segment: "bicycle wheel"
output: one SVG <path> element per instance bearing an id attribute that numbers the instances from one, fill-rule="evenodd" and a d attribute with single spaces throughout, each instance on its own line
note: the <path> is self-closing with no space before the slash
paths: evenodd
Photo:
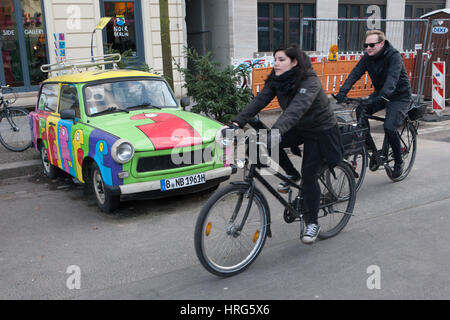
<path id="1" fill-rule="evenodd" d="M 367 168 L 367 155 L 366 148 L 364 147 L 358 153 L 345 156 L 345 158 L 353 169 L 354 170 L 355 182 L 355 192 L 359 191 L 360 188 L 365 177 Z"/>
<path id="2" fill-rule="evenodd" d="M 30 120 L 28 115 L 28 111 L 24 109 L 16 107 L 11 107 L 4 110 L 0 116 L 0 141 L 2 145 L 6 148 L 11 151 L 17 152 L 24 151 L 32 145 L 31 136 L 31 131 Z"/>
<path id="3" fill-rule="evenodd" d="M 267 236 L 269 208 L 264 196 L 256 189 L 248 217 L 241 231 L 236 230 L 241 223 L 249 202 L 246 194 L 249 189 L 248 185 L 239 185 L 231 184 L 217 192 L 209 199 L 202 209 L 196 223 L 194 238 L 196 254 L 202 265 L 212 274 L 224 277 L 232 276 L 243 271 L 257 258 L 263 247 Z"/>
<path id="4" fill-rule="evenodd" d="M 328 168 L 322 173 L 319 182 L 322 192 L 318 218 L 321 229 L 318 237 L 321 239 L 326 239 L 334 236 L 340 232 L 346 225 L 351 217 L 354 207 L 356 198 L 355 181 L 352 171 L 348 164 L 342 162 L 334 168 L 335 175 L 332 174 Z"/>
<path id="5" fill-rule="evenodd" d="M 385 169 L 388 176 L 392 181 L 396 182 L 401 181 L 406 178 L 412 169 L 415 159 L 417 148 L 417 135 L 416 130 L 411 122 L 406 121 L 402 128 L 398 130 L 398 133 L 400 138 L 402 157 L 404 164 L 404 168 L 403 172 L 401 176 L 397 178 L 392 178 L 391 172 L 393 171 L 393 166 L 395 162 L 393 152 L 391 147 L 389 147 L 388 156 L 388 160 L 385 164 Z"/>

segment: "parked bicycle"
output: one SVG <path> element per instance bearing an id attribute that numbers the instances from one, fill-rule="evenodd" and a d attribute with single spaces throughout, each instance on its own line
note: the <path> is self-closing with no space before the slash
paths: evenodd
<path id="1" fill-rule="evenodd" d="M 251 265 L 260 253 L 265 243 L 267 236 L 271 237 L 271 217 L 269 204 L 263 193 L 256 185 L 256 180 L 260 182 L 285 208 L 283 216 L 287 223 L 299 222 L 300 239 L 302 238 L 305 226 L 304 217 L 309 212 L 303 201 L 303 189 L 301 181 L 297 184 L 282 174 L 261 163 L 265 156 L 260 156 L 252 163 L 249 153 L 252 149 L 251 144 L 256 143 L 267 156 L 267 150 L 264 143 L 260 141 L 258 133 L 253 143 L 249 136 L 245 138 L 246 151 L 242 157 L 238 156 L 235 162 L 238 166 L 244 169 L 244 180 L 232 182 L 224 188 L 217 191 L 207 202 L 203 207 L 197 219 L 194 237 L 196 254 L 202 265 L 210 272 L 218 276 L 225 277 L 231 276 L 241 272 Z M 319 181 L 321 192 L 321 197 L 319 211 L 319 221 L 321 228 L 318 238 L 325 239 L 335 236 L 345 227 L 352 215 L 356 196 L 354 177 L 350 165 L 345 162 L 341 162 L 332 171 L 324 164 L 320 170 Z M 288 183 L 292 187 L 287 194 L 287 200 L 276 191 L 260 172 L 263 168 L 278 178 Z M 293 195 L 292 188 L 299 190 L 297 195 Z M 228 145 L 230 141 L 223 139 L 224 146 Z"/>
<path id="2" fill-rule="evenodd" d="M 388 142 L 387 137 L 384 137 L 382 148 L 378 150 L 380 160 L 372 170 L 384 169 L 389 178 L 395 182 L 401 181 L 407 177 L 411 171 L 414 163 L 417 150 L 417 137 L 419 124 L 418 119 L 423 115 L 424 109 L 424 105 L 419 105 L 415 100 L 411 104 L 406 117 L 402 125 L 398 130 L 398 134 L 400 138 L 402 156 L 404 163 L 404 169 L 402 174 L 396 178 L 392 177 L 393 165 L 395 161 L 392 149 Z M 368 153 L 366 145 L 363 143 L 361 147 L 346 156 L 347 159 L 352 166 L 356 179 L 356 189 L 359 190 L 366 174 L 366 170 L 368 166 Z M 345 120 L 345 113 L 352 115 L 352 120 L 357 123 L 359 128 L 368 129 L 364 125 L 363 119 L 356 119 L 356 109 L 363 106 L 365 100 L 360 98 L 346 98 L 344 110 L 335 112 L 338 117 L 338 121 L 342 123 L 348 121 L 348 116 Z M 364 115 L 368 119 L 384 122 L 385 118 L 383 117 L 371 115 Z M 366 131 L 368 135 L 371 131 Z"/>
<path id="3" fill-rule="evenodd" d="M 241 79 L 241 88 L 244 89 L 248 89 L 252 90 L 252 83 L 251 78 L 253 69 L 257 66 L 263 64 L 263 61 L 259 60 L 254 61 L 256 62 L 250 63 L 243 63 L 239 65 L 239 75 Z M 252 96 L 253 94 L 253 90 L 252 92 Z"/>
<path id="4" fill-rule="evenodd" d="M 0 106 L 2 106 L 2 110 L 0 112 L 0 143 L 6 148 L 11 151 L 17 152 L 24 151 L 32 145 L 31 134 L 31 128 L 29 114 L 28 110 L 18 107 L 10 107 L 9 105 L 16 101 L 16 95 L 10 86 L 0 86 Z M 12 99 L 6 99 L 4 94 L 11 93 L 12 95 Z"/>

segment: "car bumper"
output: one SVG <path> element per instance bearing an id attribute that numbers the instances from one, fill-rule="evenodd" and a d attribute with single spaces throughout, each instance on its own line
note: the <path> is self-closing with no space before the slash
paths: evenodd
<path id="1" fill-rule="evenodd" d="M 127 195 L 145 192 L 154 191 L 161 191 L 161 185 L 159 180 L 155 181 L 143 182 L 131 184 L 119 186 L 119 191 L 118 189 L 120 195 Z M 227 179 L 235 170 L 231 167 L 225 167 L 216 169 L 205 172 L 205 175 L 207 183 L 215 180 L 222 181 Z M 179 190 L 184 190 L 187 188 L 183 188 Z"/>

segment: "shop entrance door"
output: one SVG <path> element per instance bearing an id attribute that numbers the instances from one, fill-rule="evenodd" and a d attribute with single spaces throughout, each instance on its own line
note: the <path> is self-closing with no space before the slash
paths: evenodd
<path id="1" fill-rule="evenodd" d="M 141 4 L 139 0 L 118 1 L 119 0 L 101 0 L 100 3 L 102 17 L 113 17 L 103 31 L 103 40 L 106 47 L 104 51 L 106 53 L 109 46 L 120 53 L 131 50 L 131 55 L 130 64 L 140 64 L 145 62 L 143 40 L 143 34 L 141 12 Z"/>

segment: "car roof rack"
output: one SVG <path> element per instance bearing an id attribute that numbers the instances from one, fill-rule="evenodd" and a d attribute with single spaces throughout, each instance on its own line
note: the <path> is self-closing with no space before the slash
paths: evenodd
<path id="1" fill-rule="evenodd" d="M 41 71 L 47 73 L 58 71 L 67 70 L 71 70 L 74 72 L 82 72 L 84 68 L 88 71 L 88 68 L 102 65 L 113 64 L 113 69 L 117 69 L 117 63 L 121 61 L 121 56 L 118 52 L 113 54 L 109 54 L 97 56 L 93 56 L 84 58 L 80 58 L 66 59 L 54 64 L 45 64 L 40 67 Z"/>

